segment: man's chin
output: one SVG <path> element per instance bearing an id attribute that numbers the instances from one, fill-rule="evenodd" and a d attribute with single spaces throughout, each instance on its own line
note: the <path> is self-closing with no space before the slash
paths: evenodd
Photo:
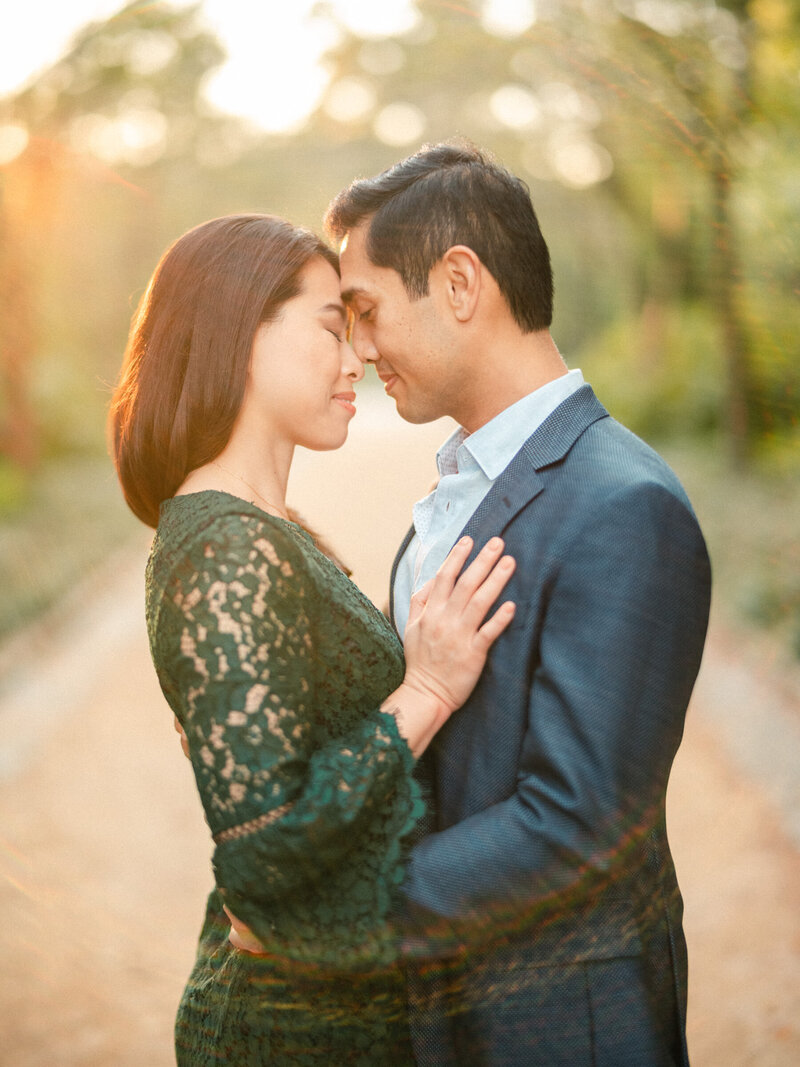
<path id="1" fill-rule="evenodd" d="M 396 408 L 398 413 L 406 422 L 417 425 L 426 424 L 442 417 L 441 413 L 434 411 L 407 404 L 401 399 L 395 398 Z"/>
<path id="2" fill-rule="evenodd" d="M 413 416 L 407 416 L 400 412 L 401 416 L 404 420 L 411 424 L 422 425 L 435 421 L 442 416 L 433 414 L 429 415 L 421 414 L 416 414 Z"/>
<path id="3" fill-rule="evenodd" d="M 446 413 L 440 410 L 440 405 L 430 398 L 421 397 L 411 398 L 405 388 L 400 388 L 396 394 L 388 393 L 390 399 L 394 400 L 397 412 L 406 422 L 419 425 L 429 423 L 443 417 Z"/>

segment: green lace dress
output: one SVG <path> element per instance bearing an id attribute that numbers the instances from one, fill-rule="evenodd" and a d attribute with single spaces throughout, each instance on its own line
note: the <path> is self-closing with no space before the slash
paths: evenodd
<path id="1" fill-rule="evenodd" d="M 214 844 L 213 864 L 216 886 L 209 899 L 196 960 L 176 1018 L 176 1048 L 178 1065 L 325 1064 L 413 1064 L 406 1023 L 404 985 L 388 918 L 393 892 L 402 876 L 403 843 L 422 811 L 411 755 L 391 716 L 379 712 L 379 704 L 403 679 L 402 649 L 387 621 L 301 528 L 227 494 L 209 490 L 165 501 L 147 569 L 146 602 L 151 651 L 164 694 L 187 734 L 195 777 Z M 257 935 L 266 951 L 258 957 L 231 947 L 223 903 Z"/>

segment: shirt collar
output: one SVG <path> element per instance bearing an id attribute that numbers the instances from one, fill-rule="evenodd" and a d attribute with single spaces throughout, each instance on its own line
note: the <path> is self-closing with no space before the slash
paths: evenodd
<path id="1" fill-rule="evenodd" d="M 463 427 L 459 427 L 450 435 L 437 452 L 437 465 L 440 476 L 454 474 L 475 462 L 489 480 L 493 480 L 506 468 L 528 438 L 563 401 L 585 383 L 580 369 L 573 369 L 515 402 L 470 435 Z"/>

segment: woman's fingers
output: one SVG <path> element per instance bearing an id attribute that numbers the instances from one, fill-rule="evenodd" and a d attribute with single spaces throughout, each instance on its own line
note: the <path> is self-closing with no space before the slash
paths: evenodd
<path id="1" fill-rule="evenodd" d="M 498 561 L 504 548 L 504 541 L 499 537 L 493 537 L 484 546 L 472 562 L 461 575 L 458 580 L 454 592 L 459 600 L 463 598 L 465 603 L 475 592 L 492 572 Z"/>
<path id="2" fill-rule="evenodd" d="M 466 621 L 471 622 L 477 628 L 484 617 L 498 598 L 514 572 L 516 563 L 513 557 L 504 555 L 497 561 L 478 586 L 472 590 L 461 609 Z"/>
<path id="3" fill-rule="evenodd" d="M 464 565 L 474 545 L 471 537 L 463 537 L 455 545 L 433 579 L 429 580 L 412 598 L 409 615 L 409 623 L 419 620 L 425 607 L 438 617 L 442 613 L 452 621 L 460 617 L 476 633 L 488 612 L 500 595 L 515 569 L 515 562 L 512 556 L 503 556 L 504 542 L 499 536 L 491 538 L 465 570 Z"/>
<path id="4" fill-rule="evenodd" d="M 462 570 L 473 546 L 472 538 L 464 537 L 457 542 L 436 574 L 430 600 L 432 606 L 447 604 L 448 608 L 459 610 L 463 609 L 473 592 L 485 578 L 501 554 L 504 542 L 498 537 L 492 538 L 481 550 L 466 570 Z"/>
<path id="5" fill-rule="evenodd" d="M 508 556 L 501 557 L 504 547 L 503 539 L 493 536 L 459 577 L 446 598 L 447 611 L 453 611 L 459 614 L 468 612 L 476 627 L 497 597 L 513 572 L 514 564 L 513 558 Z"/>
<path id="6" fill-rule="evenodd" d="M 515 603 L 508 601 L 501 605 L 485 624 L 478 630 L 474 640 L 479 652 L 486 653 L 495 640 L 507 627 L 513 619 L 515 612 Z"/>
<path id="7" fill-rule="evenodd" d="M 464 703 L 472 690 L 484 665 L 489 647 L 506 628 L 515 614 L 512 602 L 504 603 L 488 617 L 515 569 L 515 560 L 504 553 L 504 541 L 497 536 L 488 542 L 469 565 L 464 567 L 473 545 L 469 538 L 462 538 L 453 549 L 433 580 L 425 585 L 412 599 L 408 625 L 405 632 L 406 679 L 412 687 L 431 694 L 444 706 L 452 710 Z"/>
<path id="8" fill-rule="evenodd" d="M 187 759 L 190 758 L 190 754 L 188 738 L 177 716 L 174 716 L 173 727 L 180 737 L 180 742 L 182 750 Z"/>
<path id="9" fill-rule="evenodd" d="M 431 578 L 411 597 L 409 611 L 406 627 L 417 620 L 426 604 L 428 600 L 435 579 Z"/>
<path id="10" fill-rule="evenodd" d="M 473 539 L 466 536 L 459 539 L 450 551 L 431 581 L 431 588 L 429 592 L 429 598 L 432 605 L 447 601 L 450 596 L 473 546 Z"/>
<path id="11" fill-rule="evenodd" d="M 257 955 L 265 954 L 263 945 L 246 924 L 233 915 L 224 904 L 223 909 L 231 924 L 231 928 L 229 932 L 229 941 L 237 949 Z"/>

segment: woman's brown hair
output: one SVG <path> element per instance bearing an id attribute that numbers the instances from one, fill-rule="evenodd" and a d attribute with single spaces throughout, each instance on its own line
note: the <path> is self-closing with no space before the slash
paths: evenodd
<path id="1" fill-rule="evenodd" d="M 221 217 L 202 224 L 180 237 L 162 257 L 134 314 L 119 383 L 112 399 L 109 422 L 113 457 L 126 500 L 133 512 L 149 526 L 157 526 L 161 502 L 173 496 L 190 472 L 216 458 L 229 440 L 243 400 L 254 337 L 260 324 L 275 320 L 283 304 L 301 291 L 300 273 L 313 256 L 321 256 L 339 270 L 335 254 L 313 234 L 272 215 L 244 214 Z"/>

